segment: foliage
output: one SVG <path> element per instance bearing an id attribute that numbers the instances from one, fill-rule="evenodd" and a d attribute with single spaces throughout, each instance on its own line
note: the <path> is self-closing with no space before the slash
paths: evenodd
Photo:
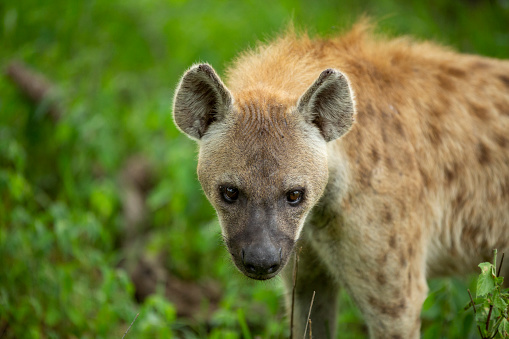
<path id="1" fill-rule="evenodd" d="M 20 59 L 55 82 L 54 94 L 62 106 L 62 116 L 56 123 L 51 120 L 48 102 L 31 103 L 6 76 L 0 76 L 0 338 L 76 337 L 85 338 L 120 338 L 139 312 L 138 317 L 126 338 L 238 338 L 245 337 L 280 338 L 289 334 L 283 306 L 283 291 L 279 280 L 262 283 L 247 280 L 233 268 L 222 245 L 215 214 L 203 195 L 195 174 L 195 145 L 179 133 L 173 124 L 170 113 L 172 90 L 183 71 L 193 63 L 201 60 L 209 62 L 220 72 L 235 54 L 280 31 L 292 20 L 298 28 L 308 27 L 312 34 L 330 34 L 347 27 L 364 11 L 380 19 L 380 29 L 391 34 L 408 34 L 453 45 L 463 51 L 508 58 L 509 54 L 508 0 L 458 2 L 413 0 L 277 1 L 267 4 L 254 1 L 145 0 L 69 1 L 5 0 L 0 3 L 0 67 L 5 68 L 11 59 Z M 155 180 L 147 198 L 149 232 L 143 240 L 145 251 L 166 254 L 167 270 L 187 282 L 219 280 L 223 294 L 218 308 L 208 321 L 177 318 L 175 306 L 158 293 L 138 304 L 134 298 L 134 285 L 120 263 L 127 256 L 122 246 L 126 231 L 123 209 L 125 194 L 120 173 L 132 154 L 142 154 L 152 166 Z M 431 283 L 432 291 L 423 311 L 424 337 L 465 337 L 475 331 L 473 318 L 457 312 L 467 300 L 455 279 Z M 351 300 L 343 291 L 341 295 L 340 332 L 353 338 L 365 337 L 366 330 Z"/>
<path id="2" fill-rule="evenodd" d="M 502 288 L 504 278 L 499 276 L 500 269 L 496 272 L 497 260 L 497 251 L 495 248 L 494 253 L 493 263 L 485 262 L 478 265 L 481 269 L 481 273 L 477 279 L 476 298 L 471 300 L 465 309 L 473 308 L 477 325 L 481 338 L 505 338 L 509 337 L 509 321 L 508 316 L 509 290 Z M 502 267 L 502 260 L 499 267 Z"/>

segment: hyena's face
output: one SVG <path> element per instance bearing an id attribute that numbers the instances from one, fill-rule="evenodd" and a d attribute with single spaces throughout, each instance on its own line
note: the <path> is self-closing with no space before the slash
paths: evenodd
<path id="1" fill-rule="evenodd" d="M 175 121 L 181 130 L 199 141 L 200 149 L 198 165 L 198 176 L 206 195 L 217 211 L 225 241 L 237 267 L 248 277 L 262 280 L 272 278 L 285 266 L 302 229 L 306 216 L 322 194 L 328 181 L 326 143 L 339 137 L 348 131 L 352 125 L 354 109 L 351 91 L 345 76 L 334 70 L 325 70 L 296 103 L 291 103 L 262 90 L 241 92 L 234 98 L 209 65 L 199 65 L 191 68 L 183 77 L 176 92 L 174 104 Z"/>
<path id="2" fill-rule="evenodd" d="M 255 102 L 234 105 L 228 122 L 215 124 L 201 140 L 198 164 L 198 176 L 205 193 L 217 212 L 222 229 L 222 233 L 231 255 L 237 267 L 246 275 L 255 279 L 268 279 L 276 275 L 286 263 L 303 226 L 307 214 L 323 193 L 328 177 L 326 143 L 317 129 L 311 128 L 297 112 L 288 110 L 274 101 L 259 101 L 264 98 L 257 98 Z"/>

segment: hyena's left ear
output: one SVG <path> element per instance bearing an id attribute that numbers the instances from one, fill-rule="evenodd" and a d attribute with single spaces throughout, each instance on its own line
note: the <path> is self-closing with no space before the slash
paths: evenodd
<path id="1" fill-rule="evenodd" d="M 173 112 L 175 123 L 181 130 L 189 136 L 195 139 L 201 139 L 211 124 L 216 121 L 220 121 L 231 108 L 233 100 L 231 94 L 222 82 L 212 67 L 207 64 L 199 64 L 191 67 L 183 76 L 177 87 L 174 99 Z"/>
<path id="2" fill-rule="evenodd" d="M 353 93 L 345 75 L 338 71 L 333 69 L 327 69 L 321 73 L 318 78 L 299 99 L 297 105 L 297 110 L 305 117 L 306 121 L 317 126 L 326 141 L 328 142 L 336 139 L 348 132 L 352 125 L 354 120 L 353 116 L 355 111 Z"/>

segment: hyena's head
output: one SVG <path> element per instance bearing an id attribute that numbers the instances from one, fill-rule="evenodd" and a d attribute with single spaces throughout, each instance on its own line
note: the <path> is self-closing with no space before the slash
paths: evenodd
<path id="1" fill-rule="evenodd" d="M 174 101 L 174 119 L 180 130 L 199 142 L 198 176 L 205 193 L 217 212 L 226 244 L 237 267 L 248 277 L 261 280 L 273 278 L 285 266 L 303 227 L 306 216 L 322 195 L 328 180 L 326 143 L 340 137 L 350 129 L 353 122 L 354 104 L 351 90 L 348 81 L 344 75 L 333 69 L 325 70 L 300 98 L 293 101 L 263 89 L 247 90 L 232 94 L 208 64 L 194 65 L 185 73 L 178 86 Z"/>

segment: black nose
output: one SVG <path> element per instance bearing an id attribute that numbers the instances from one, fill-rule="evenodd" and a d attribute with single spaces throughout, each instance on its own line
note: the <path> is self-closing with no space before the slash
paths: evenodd
<path id="1" fill-rule="evenodd" d="M 271 244 L 265 244 L 261 245 L 257 244 L 251 244 L 242 250 L 242 261 L 245 269 L 248 274 L 256 278 L 262 279 L 267 276 L 278 271 L 281 264 L 281 248 L 277 248 Z"/>

